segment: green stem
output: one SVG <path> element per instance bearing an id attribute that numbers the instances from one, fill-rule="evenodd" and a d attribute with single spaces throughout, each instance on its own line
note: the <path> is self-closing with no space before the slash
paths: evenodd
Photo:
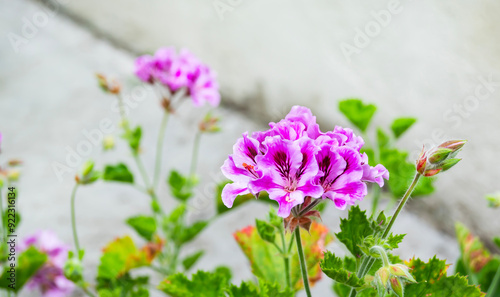
<path id="1" fill-rule="evenodd" d="M 388 225 L 384 231 L 382 235 L 382 239 L 385 239 L 390 233 L 392 227 L 397 217 L 409 199 L 411 194 L 414 190 L 419 180 L 422 175 L 417 173 L 414 178 L 410 186 L 405 193 L 400 202 Z M 364 257 L 357 274 L 358 278 L 363 278 L 370 269 L 376 260 L 375 258 L 371 257 Z M 354 288 L 350 291 L 349 297 L 354 297 L 357 293 Z"/>
<path id="2" fill-rule="evenodd" d="M 293 246 L 294 241 L 295 233 L 293 233 L 292 232 L 290 241 L 288 247 L 288 249 L 286 250 L 291 251 Z"/>
<path id="3" fill-rule="evenodd" d="M 307 296 L 310 297 L 312 296 L 310 290 L 309 279 L 308 279 L 306 263 L 305 259 L 301 240 L 300 229 L 298 226 L 295 230 L 295 236 L 299 258 L 301 269 L 302 276 L 304 284 L 304 286 Z"/>
<path id="4" fill-rule="evenodd" d="M 487 292 L 486 297 L 493 297 L 495 294 L 497 290 L 497 288 L 500 283 L 500 265 L 493 279 Z"/>
<path id="5" fill-rule="evenodd" d="M 164 140 L 166 127 L 168 122 L 169 115 L 167 111 L 165 111 L 164 115 L 163 115 L 161 123 L 157 142 L 157 146 L 155 164 L 155 168 L 153 180 L 153 187 L 155 190 L 157 186 L 159 181 L 160 171 L 161 166 L 162 154 Z"/>
<path id="6" fill-rule="evenodd" d="M 289 257 L 289 251 L 290 251 L 287 247 L 286 241 L 285 239 L 284 228 L 280 228 L 280 233 L 282 246 L 283 252 L 285 271 L 285 275 L 288 288 L 292 289 L 291 288 L 292 286 L 291 283 L 291 277 Z"/>
<path id="7" fill-rule="evenodd" d="M 383 264 L 383 267 L 389 267 L 390 265 L 390 263 L 386 252 L 385 249 L 380 246 L 374 246 L 369 250 L 372 251 L 376 251 L 381 256 Z"/>
<path id="8" fill-rule="evenodd" d="M 80 248 L 76 227 L 76 223 L 75 204 L 76 192 L 79 184 L 75 184 L 72 191 L 71 198 L 71 215 L 72 229 L 74 242 L 76 251 L 76 255 L 79 255 L 80 249 Z"/>
<path id="9" fill-rule="evenodd" d="M 198 131 L 195 136 L 195 140 L 194 141 L 192 154 L 191 161 L 190 171 L 189 178 L 194 178 L 195 173 L 196 171 L 197 163 L 199 148 L 200 140 L 201 136 L 201 132 Z"/>
<path id="10" fill-rule="evenodd" d="M 316 206 L 323 200 L 321 199 L 316 199 L 312 202 L 302 210 L 299 212 L 298 216 L 300 217 L 307 213 L 307 212 L 311 210 Z"/>

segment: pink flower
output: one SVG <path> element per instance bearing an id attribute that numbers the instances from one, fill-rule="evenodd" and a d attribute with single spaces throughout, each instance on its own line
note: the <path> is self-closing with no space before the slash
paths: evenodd
<path id="1" fill-rule="evenodd" d="M 138 57 L 135 61 L 135 73 L 137 77 L 141 80 L 145 82 L 151 83 L 153 82 L 154 64 L 154 58 L 149 55 L 145 55 Z"/>
<path id="2" fill-rule="evenodd" d="M 242 138 L 239 139 L 233 147 L 233 154 L 228 157 L 221 169 L 224 175 L 234 182 L 225 186 L 222 192 L 222 199 L 224 204 L 228 207 L 231 208 L 235 199 L 238 195 L 250 194 L 248 186 L 251 181 L 260 178 L 261 174 L 256 167 L 257 165 L 256 158 L 259 154 L 259 145 L 258 141 L 250 137 L 245 133 Z"/>
<path id="3" fill-rule="evenodd" d="M 312 140 L 307 138 L 302 138 L 296 141 L 292 141 L 280 138 L 278 135 L 273 137 L 269 137 L 264 141 L 267 151 L 265 155 L 256 157 L 258 158 L 259 169 L 263 171 L 263 177 L 250 182 L 250 188 L 253 192 L 268 191 L 270 199 L 275 200 L 279 203 L 278 215 L 282 217 L 288 217 L 292 208 L 295 206 L 303 203 L 306 196 L 310 196 L 314 198 L 319 198 L 323 193 L 322 187 L 313 183 L 313 179 L 318 173 L 318 166 L 315 160 L 315 156 L 317 149 Z"/>
<path id="4" fill-rule="evenodd" d="M 74 284 L 66 278 L 63 273 L 63 267 L 67 259 L 69 247 L 61 241 L 58 238 L 54 232 L 43 230 L 45 231 L 40 231 L 22 241 L 18 247 L 20 252 L 24 251 L 31 246 L 33 246 L 43 253 L 47 254 L 48 258 L 47 262 L 43 265 L 29 281 L 26 286 L 31 289 L 35 289 L 38 288 L 41 292 L 43 297 L 58 297 L 69 296 L 72 292 L 74 288 Z"/>
<path id="5" fill-rule="evenodd" d="M 195 106 L 202 106 L 206 101 L 214 107 L 219 105 L 220 101 L 219 85 L 218 85 L 215 72 L 209 67 L 201 62 L 191 53 L 185 49 L 181 50 L 178 55 L 174 47 L 165 47 L 157 50 L 153 57 L 147 55 L 138 57 L 135 62 L 135 74 L 143 81 L 150 83 L 158 82 L 165 87 L 172 93 L 174 93 L 181 89 L 185 89 L 187 94 L 191 97 L 192 101 Z"/>
<path id="6" fill-rule="evenodd" d="M 222 198 L 225 205 L 231 208 L 236 196 L 251 193 L 255 195 L 262 191 L 266 191 L 271 199 L 277 201 L 279 205 L 278 215 L 287 218 L 293 208 L 304 203 L 306 196 L 310 204 L 311 198 L 319 198 L 332 200 L 337 208 L 344 209 L 349 205 L 353 205 L 358 201 L 363 199 L 367 193 L 367 182 L 377 183 L 381 188 L 384 184 L 384 179 L 389 179 L 389 174 L 383 165 L 369 166 L 367 155 L 359 153 L 365 141 L 350 129 L 339 127 L 325 133 L 321 132 L 315 117 L 307 107 L 294 106 L 286 117 L 278 123 L 269 123 L 270 130 L 254 132 L 250 138 L 246 133 L 238 141 L 233 148 L 233 154 L 227 159 L 222 167 L 223 173 L 234 182 L 227 184 L 223 190 Z"/>

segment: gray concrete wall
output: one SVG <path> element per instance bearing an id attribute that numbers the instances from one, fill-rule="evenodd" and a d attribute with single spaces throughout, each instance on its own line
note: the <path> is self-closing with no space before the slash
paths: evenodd
<path id="1" fill-rule="evenodd" d="M 218 71 L 224 98 L 224 107 L 218 110 L 224 119 L 224 132 L 204 140 L 200 165 L 203 186 L 210 184 L 235 140 L 243 131 L 261 129 L 267 120 L 278 120 L 295 104 L 308 105 L 317 115 L 325 130 L 336 124 L 348 125 L 336 108 L 339 98 L 359 97 L 380 106 L 375 122 L 386 126 L 398 115 L 417 116 L 421 120 L 401 141 L 402 146 L 416 154 L 424 143 L 436 143 L 445 135 L 470 141 L 463 153 L 463 161 L 456 169 L 439 177 L 436 193 L 427 199 L 411 201 L 410 212 L 405 212 L 397 231 L 410 233 L 400 252 L 404 257 L 416 256 L 429 257 L 435 252 L 453 262 L 458 250 L 451 237 L 454 221 L 461 220 L 485 238 L 500 233 L 498 211 L 487 209 L 483 194 L 497 190 L 499 159 L 495 154 L 500 147 L 498 135 L 500 102 L 499 43 L 500 24 L 494 19 L 500 11 L 500 3 L 493 1 L 470 1 L 458 4 L 454 2 L 410 1 L 333 2 L 329 1 L 158 1 L 66 1 L 58 6 L 50 5 L 54 13 L 28 37 L 23 30 L 27 19 L 33 23 L 42 12 L 47 13 L 47 5 L 24 0 L 0 2 L 0 22 L 4 38 L 0 40 L 0 130 L 4 135 L 1 160 L 16 156 L 24 160 L 20 208 L 24 217 L 19 233 L 26 235 L 40 228 L 54 228 L 66 242 L 71 243 L 69 220 L 69 196 L 72 184 L 71 173 L 60 182 L 51 168 L 52 162 L 64 162 L 67 146 L 74 148 L 85 138 L 81 131 L 96 129 L 103 118 L 119 119 L 111 107 L 111 99 L 96 88 L 94 72 L 110 73 L 134 87 L 131 75 L 134 56 L 138 53 L 150 52 L 163 45 L 186 46 Z M 122 223 L 129 215 L 148 211 L 149 198 L 123 186 L 100 183 L 80 190 L 78 200 L 78 218 L 82 244 L 87 250 L 87 273 L 92 277 L 102 246 L 116 236 L 132 232 Z M 236 229 L 252 223 L 255 216 L 264 217 L 267 207 L 251 204 L 215 222 L 188 249 L 205 246 L 208 252 L 197 268 L 209 269 L 218 264 L 228 265 L 234 270 L 236 281 L 251 278 L 248 264 L 230 235 Z M 171 123 L 164 167 L 188 170 L 183 160 L 189 155 L 192 141 L 191 133 L 202 114 L 186 105 Z M 144 157 L 147 168 L 152 170 L 155 139 L 161 114 L 154 97 L 150 96 L 133 109 L 132 120 L 145 126 Z M 347 44 L 354 45 L 357 29 L 376 28 L 373 22 L 381 11 L 389 11 L 390 20 L 349 58 L 341 50 Z M 122 146 L 112 156 L 95 147 L 89 156 L 99 161 L 98 165 L 130 159 L 126 147 Z M 323 220 L 335 232 L 342 213 L 330 208 Z M 160 189 L 162 202 L 168 207 L 174 207 L 166 187 Z M 490 92 L 475 93 L 484 80 L 494 80 Z M 18 34 L 27 40 L 13 46 L 6 37 L 10 33 Z M 317 293 L 329 292 L 330 281 L 324 281 L 315 288 Z M 213 3 L 231 5 L 231 9 L 219 15 Z M 208 205 L 192 219 L 209 216 L 214 210 Z"/>

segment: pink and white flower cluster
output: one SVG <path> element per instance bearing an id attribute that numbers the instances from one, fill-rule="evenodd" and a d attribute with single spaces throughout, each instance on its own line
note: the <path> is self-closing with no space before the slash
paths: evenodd
<path id="1" fill-rule="evenodd" d="M 74 284 L 64 276 L 63 268 L 68 256 L 69 247 L 61 241 L 53 231 L 40 231 L 33 235 L 28 237 L 19 244 L 19 251 L 21 252 L 33 246 L 43 253 L 47 254 L 48 258 L 47 262 L 43 265 L 29 281 L 26 286 L 30 289 L 39 289 L 43 297 L 60 297 L 69 296 L 72 292 L 74 288 Z"/>
<path id="2" fill-rule="evenodd" d="M 202 106 L 206 101 L 214 107 L 219 105 L 220 101 L 219 87 L 216 78 L 216 74 L 211 68 L 204 64 L 188 50 L 184 49 L 177 53 L 174 47 L 165 47 L 157 50 L 154 56 L 144 55 L 137 58 L 135 62 L 135 73 L 138 78 L 145 82 L 152 83 L 158 82 L 168 88 L 171 93 L 174 93 L 180 89 L 184 88 L 192 99 L 194 106 Z"/>
<path id="3" fill-rule="evenodd" d="M 354 205 L 358 200 L 362 200 L 367 194 L 367 182 L 377 183 L 381 188 L 384 184 L 384 179 L 389 179 L 389 173 L 383 165 L 372 167 L 368 164 L 368 156 L 360 151 L 364 143 L 362 138 L 355 135 L 351 129 L 336 126 L 333 131 L 321 132 L 315 117 L 308 108 L 300 106 L 294 106 L 286 117 L 278 123 L 270 123 L 270 129 L 253 133 L 250 137 L 246 132 L 236 143 L 233 147 L 233 152 L 225 162 L 221 169 L 224 175 L 233 182 L 225 186 L 222 193 L 222 200 L 227 207 L 232 207 L 234 201 L 237 196 L 251 193 L 255 195 L 262 191 L 266 191 L 271 199 L 279 203 L 278 215 L 285 218 L 289 216 L 292 208 L 303 203 L 306 196 L 332 200 L 337 208 L 345 209 L 347 205 Z"/>

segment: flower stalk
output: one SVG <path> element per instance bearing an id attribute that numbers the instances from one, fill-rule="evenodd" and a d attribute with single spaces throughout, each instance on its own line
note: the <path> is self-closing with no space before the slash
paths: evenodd
<path id="1" fill-rule="evenodd" d="M 80 247 L 77 233 L 76 224 L 75 204 L 76 194 L 79 185 L 77 182 L 73 188 L 71 196 L 71 215 L 72 229 L 73 237 L 76 251 L 76 255 L 80 253 Z"/>
<path id="2" fill-rule="evenodd" d="M 300 228 L 296 228 L 295 231 L 295 238 L 296 240 L 299 259 L 300 264 L 301 268 L 301 272 L 304 284 L 305 292 L 306 290 L 307 297 L 311 297 L 310 287 L 308 275 L 307 271 L 307 267 L 305 259 L 302 245 L 300 232 Z"/>

